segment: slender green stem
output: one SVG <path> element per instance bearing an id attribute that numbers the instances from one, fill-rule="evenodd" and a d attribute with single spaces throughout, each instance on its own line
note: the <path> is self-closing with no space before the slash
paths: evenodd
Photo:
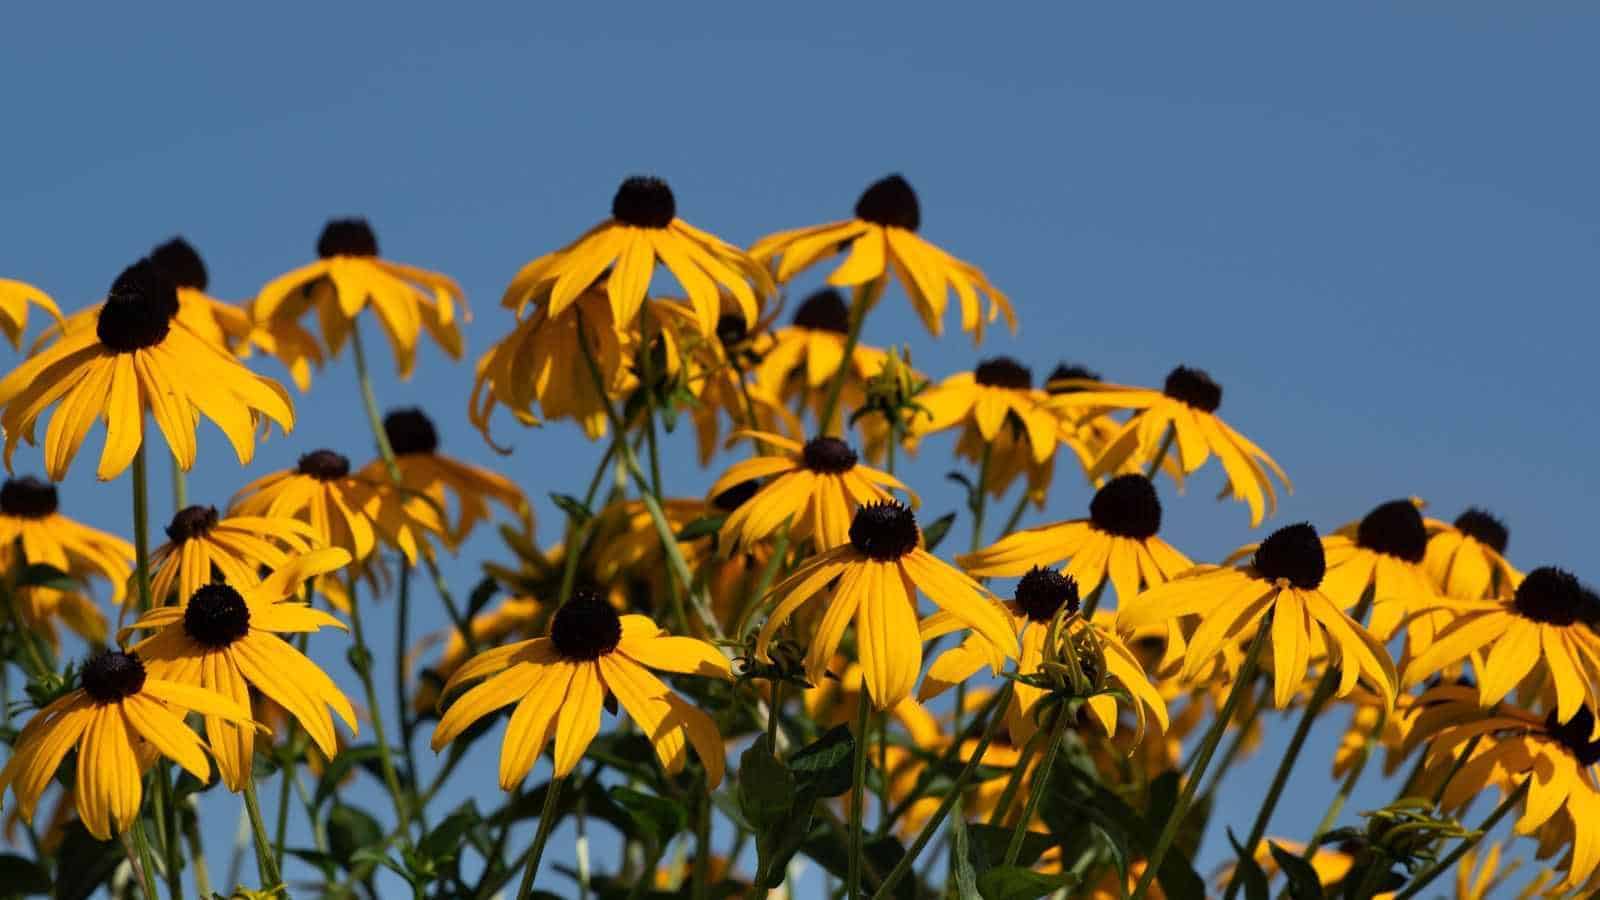
<path id="1" fill-rule="evenodd" d="M 871 700 L 864 685 L 858 696 L 858 708 L 855 726 L 855 749 L 849 823 L 849 854 L 845 898 L 852 900 L 858 897 L 861 874 L 861 862 L 863 850 L 863 825 L 865 798 L 866 760 L 871 708 Z"/>
<path id="2" fill-rule="evenodd" d="M 1050 772 L 1062 742 L 1066 727 L 1072 718 L 1066 705 L 1058 704 L 1049 735 L 1044 757 L 1038 770 L 1034 773 L 1030 793 L 1020 818 L 1014 829 L 1007 848 L 1004 865 L 1010 866 L 1017 862 L 1030 823 L 1046 788 Z"/>
<path id="3" fill-rule="evenodd" d="M 200 898 L 208 898 L 212 896 L 212 890 L 207 859 L 202 838 L 199 831 L 197 810 L 192 810 L 193 814 L 184 821 L 183 833 L 189 850 L 197 893 Z M 191 794 L 191 805 L 193 799 Z"/>
<path id="4" fill-rule="evenodd" d="M 940 773 L 944 772 L 958 757 L 964 741 L 979 734 L 981 729 L 978 724 L 991 721 L 995 709 L 999 707 L 1001 699 L 1009 697 L 1009 691 L 1004 690 L 994 693 L 975 714 L 974 721 L 966 733 L 959 733 L 950 741 L 937 761 L 930 765 L 923 766 L 909 794 L 900 799 L 890 815 L 891 827 L 902 818 L 932 785 Z"/>
<path id="5" fill-rule="evenodd" d="M 285 744 L 286 749 L 280 760 L 280 783 L 274 830 L 273 851 L 277 865 L 282 868 L 286 840 L 290 794 L 292 789 L 295 761 L 298 757 L 298 750 L 295 746 L 296 742 L 296 732 L 290 729 Z"/>
<path id="6" fill-rule="evenodd" d="M 358 322 L 350 330 L 350 338 L 357 375 L 364 406 L 379 453 L 392 480 L 398 483 L 401 479 L 395 455 L 383 424 L 382 416 L 377 403 L 368 368 Z"/>
<path id="7" fill-rule="evenodd" d="M 741 642 L 745 640 L 752 620 L 756 611 L 760 609 L 768 591 L 784 561 L 789 545 L 789 525 L 787 519 L 784 525 L 780 527 L 771 549 L 771 554 L 759 575 L 758 579 L 733 631 L 733 636 Z"/>
<path id="8" fill-rule="evenodd" d="M 889 767 L 888 760 L 889 738 L 889 714 L 885 712 L 878 715 L 878 767 L 879 773 L 878 796 L 880 808 L 880 819 L 877 824 L 876 835 L 881 836 L 887 834 L 891 804 L 889 793 Z"/>
<path id="9" fill-rule="evenodd" d="M 415 720 L 409 710 L 406 661 L 409 635 L 411 566 L 402 563 L 400 569 L 395 629 L 394 680 L 396 711 L 400 732 L 401 750 L 408 771 L 414 779 L 418 768 L 413 747 L 414 741 Z M 417 807 L 414 811 L 423 832 L 427 831 L 424 809 Z"/>
<path id="10" fill-rule="evenodd" d="M 878 277 L 858 286 L 852 300 L 846 337 L 841 357 L 841 363 L 831 382 L 818 418 L 818 435 L 831 435 L 831 426 L 836 413 L 844 385 L 851 371 L 850 362 L 859 339 L 866 316 L 882 291 L 884 284 L 883 277 Z"/>
<path id="11" fill-rule="evenodd" d="M 1379 720 L 1373 730 L 1363 739 L 1363 743 L 1357 757 L 1341 783 L 1340 787 L 1314 832 L 1308 846 L 1316 847 L 1322 836 L 1332 829 L 1372 757 L 1379 738 L 1386 724 L 1387 712 L 1380 712 Z"/>
<path id="12" fill-rule="evenodd" d="M 702 783 L 702 790 L 698 791 L 695 802 L 696 811 L 695 828 L 696 852 L 691 871 L 691 895 L 694 900 L 705 900 L 709 889 L 711 863 L 714 850 L 711 841 L 711 828 L 710 790 Z M 646 868 L 641 876 L 640 881 L 653 881 L 654 865 Z"/>
<path id="13" fill-rule="evenodd" d="M 182 858 L 179 825 L 180 815 L 168 777 L 167 766 L 164 761 L 155 767 L 154 776 L 157 783 L 158 795 L 161 802 L 157 809 L 164 810 L 167 821 L 161 829 L 162 847 L 164 851 L 164 868 L 169 896 L 177 900 L 183 893 L 181 864 Z"/>
<path id="14" fill-rule="evenodd" d="M 983 547 L 983 535 L 988 495 L 986 486 L 991 468 L 992 446 L 986 442 L 981 452 L 976 489 L 976 495 L 971 501 L 971 510 L 973 517 L 972 530 L 969 543 L 969 552 L 976 552 Z"/>
<path id="15" fill-rule="evenodd" d="M 131 830 L 133 842 L 137 851 L 139 873 L 142 889 L 148 900 L 159 900 L 155 877 L 155 861 L 145 829 L 142 817 L 135 817 Z"/>
<path id="16" fill-rule="evenodd" d="M 535 839 L 529 851 L 523 876 L 515 900 L 526 900 L 530 897 L 546 844 L 553 829 L 558 800 L 564 779 L 552 779 L 548 786 Z"/>
<path id="17" fill-rule="evenodd" d="M 1108 579 L 1102 579 L 1101 583 L 1096 586 L 1094 590 L 1090 592 L 1089 596 L 1083 599 L 1081 617 L 1086 623 L 1091 621 L 1102 599 L 1108 583 Z M 1124 602 L 1119 597 L 1119 603 Z"/>
<path id="18" fill-rule="evenodd" d="M 171 487 L 175 512 L 181 510 L 187 506 L 187 495 L 186 474 L 182 468 L 176 456 L 169 452 L 171 479 Z"/>
<path id="19" fill-rule="evenodd" d="M 1176 427 L 1169 424 L 1166 430 L 1161 443 L 1147 466 L 1145 474 L 1147 478 L 1153 480 L 1158 472 L 1176 437 Z"/>
<path id="20" fill-rule="evenodd" d="M 1469 759 L 1472 754 L 1482 739 L 1482 734 L 1473 737 L 1465 743 L 1454 759 L 1451 767 L 1436 787 L 1431 797 L 1432 805 L 1438 807 L 1450 783 Z"/>
<path id="21" fill-rule="evenodd" d="M 1038 731 L 1023 746 L 1016 764 L 1012 767 L 1006 783 L 990 815 L 988 825 L 999 827 L 1003 822 L 1006 814 L 1013 804 L 1020 789 L 1023 777 L 1047 732 Z"/>
<path id="22" fill-rule="evenodd" d="M 1527 794 L 1532 780 L 1531 776 L 1526 779 L 1492 811 L 1479 827 L 1476 834 L 1463 840 L 1448 854 L 1426 868 L 1403 890 L 1396 895 L 1394 900 L 1407 900 L 1420 892 L 1442 873 L 1451 870 L 1462 857 L 1473 849 Z"/>
<path id="23" fill-rule="evenodd" d="M 136 580 L 141 611 L 148 611 L 152 606 L 149 564 L 148 498 L 146 455 L 146 444 L 142 442 L 135 454 L 132 466 L 133 515 L 134 519 Z"/>
<path id="24" fill-rule="evenodd" d="M 270 890 L 283 883 L 275 859 L 274 853 L 259 806 L 253 776 L 246 779 L 244 791 L 244 801 L 254 838 L 256 849 L 259 876 L 263 890 Z"/>
<path id="25" fill-rule="evenodd" d="M 778 736 L 782 705 L 783 681 L 775 679 L 771 682 L 772 686 L 771 712 L 768 718 L 767 738 L 768 742 L 768 751 L 775 756 L 778 751 Z"/>
<path id="26" fill-rule="evenodd" d="M 1188 772 L 1180 795 L 1163 827 L 1132 896 L 1132 900 L 1139 900 L 1146 896 L 1190 809 L 1206 769 L 1240 701 L 1252 685 L 1269 632 L 1269 622 L 1263 618 L 1249 646 L 1241 669 L 1235 679 L 1223 704 L 1203 738 L 1199 752 Z"/>
<path id="27" fill-rule="evenodd" d="M 1029 503 L 1029 492 L 1025 481 L 1016 503 L 1009 514 L 998 537 L 1003 537 L 1015 531 Z"/>
<path id="28" fill-rule="evenodd" d="M 382 774 L 396 811 L 399 829 L 405 831 L 411 819 L 409 805 L 404 796 L 393 760 L 392 749 L 387 739 L 385 726 L 371 670 L 373 658 L 363 628 L 356 580 L 352 577 L 349 581 L 351 635 L 356 646 L 355 668 L 362 686 L 371 716 Z"/>

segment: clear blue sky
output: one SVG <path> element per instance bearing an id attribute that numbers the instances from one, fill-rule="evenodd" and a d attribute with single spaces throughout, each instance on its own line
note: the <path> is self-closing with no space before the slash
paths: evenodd
<path id="1" fill-rule="evenodd" d="M 184 233 L 207 259 L 215 294 L 245 298 L 270 277 L 308 260 L 323 220 L 340 214 L 370 217 L 386 256 L 450 272 L 464 284 L 478 317 L 466 331 L 473 358 L 509 326 L 496 300 L 516 267 L 602 219 L 620 177 L 651 172 L 670 179 L 683 217 L 735 241 L 846 215 L 861 188 L 886 172 L 904 172 L 921 194 L 925 236 L 983 267 L 1016 301 L 1023 328 L 1015 338 L 999 332 L 977 352 L 1014 354 L 1044 372 L 1061 358 L 1085 362 L 1115 381 L 1154 384 L 1179 361 L 1208 369 L 1226 388 L 1222 414 L 1275 455 L 1298 485 L 1277 519 L 1333 527 L 1394 496 L 1421 495 L 1443 516 L 1482 504 L 1508 520 L 1517 563 L 1560 563 L 1596 580 L 1590 460 L 1600 431 L 1592 401 L 1600 262 L 1600 127 L 1595 116 L 1597 16 L 1574 5 L 1502 7 L 1474 3 L 1432 7 L 1252 5 L 1223 15 L 1192 8 L 1029 7 L 1030 16 L 964 5 L 716 6 L 497 11 L 403 4 L 358 11 L 330 5 L 115 7 L 70 11 L 45 4 L 7 9 L 0 81 L 6 136 L 0 169 L 0 274 L 41 284 L 70 310 L 95 300 L 121 267 L 170 235 Z M 387 404 L 422 404 L 442 423 L 446 451 L 500 467 L 539 498 L 546 540 L 561 523 L 543 496 L 587 475 L 580 437 L 566 424 L 526 433 L 502 416 L 497 433 L 516 442 L 513 458 L 494 458 L 464 420 L 471 371 L 427 350 L 410 385 L 385 372 L 378 389 Z M 325 443 L 361 458 L 370 452 L 347 359 L 320 376 L 292 437 L 272 439 L 244 472 L 208 427 L 190 492 L 221 505 L 237 486 Z M 1197 558 L 1214 558 L 1253 538 L 1243 506 L 1212 503 L 1218 473 L 1207 472 L 1181 501 L 1168 493 L 1167 536 Z M 868 327 L 869 342 L 911 341 L 919 365 L 937 377 L 972 364 L 976 352 L 959 333 L 933 342 L 897 298 Z M 66 512 L 126 533 L 127 480 L 101 487 L 81 458 L 63 491 Z M 907 471 L 933 513 L 958 505 L 941 441 Z M 1088 493 L 1063 469 L 1052 502 L 1052 519 L 1080 515 Z M 463 590 L 497 543 L 486 536 L 449 567 Z M 1321 762 L 1304 765 L 1292 791 L 1326 797 Z M 312 648 L 329 669 L 342 670 L 340 639 L 325 635 Z M 1303 837 L 1292 796 L 1275 825 Z M 1222 812 L 1237 829 L 1248 823 L 1248 806 Z M 699 491 L 714 473 L 694 473 L 679 485 Z M 689 469 L 687 434 L 669 451 Z M 18 471 L 39 466 L 38 450 L 23 450 Z M 493 803 L 492 782 L 463 784 Z M 443 622 L 425 603 L 422 626 Z"/>

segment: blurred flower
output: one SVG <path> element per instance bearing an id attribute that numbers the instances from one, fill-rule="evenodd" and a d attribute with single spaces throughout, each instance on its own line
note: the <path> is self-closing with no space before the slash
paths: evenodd
<path id="1" fill-rule="evenodd" d="M 30 476 L 8 479 L 0 489 L 0 567 L 6 574 L 18 614 L 30 628 L 43 633 L 55 644 L 53 622 L 57 617 L 93 645 L 106 641 L 107 623 L 98 608 L 82 592 L 39 584 L 16 586 L 28 566 L 47 566 L 86 586 L 92 578 L 104 578 L 111 586 L 113 604 L 122 603 L 134 559 L 134 547 L 117 536 L 86 526 L 60 513 L 56 486 Z"/>
<path id="2" fill-rule="evenodd" d="M 400 474 L 399 487 L 410 494 L 403 500 L 410 518 L 419 522 L 440 519 L 446 526 L 443 536 L 449 547 L 457 548 L 476 525 L 491 518 L 488 501 L 496 501 L 515 515 L 525 530 L 533 528 L 531 509 L 520 488 L 510 480 L 496 473 L 438 452 L 439 438 L 432 421 L 419 408 L 392 410 L 384 419 L 383 425 Z M 383 459 L 376 459 L 361 471 L 360 476 L 377 483 L 389 478 Z M 448 514 L 453 505 L 456 514 L 452 523 Z"/>
<path id="3" fill-rule="evenodd" d="M 1487 599 L 1503 599 L 1512 595 L 1523 576 L 1504 556 L 1510 534 L 1505 524 L 1483 509 L 1469 508 L 1451 524 L 1426 518 L 1424 524 L 1428 537 L 1424 565 L 1440 590 L 1450 597 L 1472 600 Z"/>
<path id="4" fill-rule="evenodd" d="M 59 325 L 64 320 L 57 305 L 49 295 L 34 286 L 13 279 L 0 278 L 0 327 L 14 348 L 20 348 L 21 340 L 26 328 L 29 305 L 37 306 L 49 313 Z"/>
<path id="5" fill-rule="evenodd" d="M 1352 610 L 1371 591 L 1371 618 L 1369 628 L 1378 639 L 1387 642 L 1405 626 L 1408 651 L 1414 653 L 1426 648 L 1450 618 L 1448 614 L 1425 612 L 1438 605 L 1438 593 L 1422 565 L 1427 539 L 1418 505 L 1408 498 L 1381 503 L 1358 522 L 1349 523 L 1322 539 L 1328 568 L 1320 590 L 1343 609 Z"/>
<path id="6" fill-rule="evenodd" d="M 156 548 L 150 556 L 152 603 L 158 606 L 168 603 L 176 592 L 179 602 L 213 581 L 222 580 L 240 589 L 252 588 L 261 582 L 263 569 L 269 573 L 278 569 L 294 554 L 307 552 L 315 546 L 316 534 L 306 523 L 289 517 L 235 516 L 221 519 L 215 507 L 193 505 L 176 512 L 165 531 L 170 541 Z"/>
<path id="7" fill-rule="evenodd" d="M 413 696 L 413 709 L 419 713 L 435 710 L 440 700 L 439 688 L 469 657 L 469 648 L 459 629 L 451 628 L 426 636 L 407 655 L 406 670 L 414 670 L 417 657 L 439 643 L 445 645 L 437 661 L 428 666 Z M 532 597 L 507 597 L 494 608 L 472 617 L 469 627 L 474 643 L 480 646 L 492 646 L 505 642 L 510 638 L 534 634 L 536 627 L 544 620 L 545 607 Z"/>
<path id="8" fill-rule="evenodd" d="M 844 350 L 847 336 L 849 311 L 846 302 L 836 289 L 825 288 L 810 295 L 797 309 L 790 325 L 775 330 L 754 370 L 756 383 L 764 393 L 819 415 L 830 384 L 845 363 Z M 883 350 L 858 344 L 851 352 L 841 403 L 845 409 L 857 408 L 863 400 L 868 380 L 881 370 L 886 355 Z"/>

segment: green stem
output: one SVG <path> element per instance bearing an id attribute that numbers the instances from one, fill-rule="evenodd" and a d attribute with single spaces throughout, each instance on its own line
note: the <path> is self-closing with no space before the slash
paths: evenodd
<path id="1" fill-rule="evenodd" d="M 1015 531 L 1029 503 L 1029 494 L 1026 483 L 1024 482 L 1021 492 L 1014 507 L 1008 515 L 999 537 L 1005 537 Z"/>
<path id="2" fill-rule="evenodd" d="M 888 760 L 889 738 L 889 716 L 886 711 L 878 716 L 878 766 L 879 774 L 878 797 L 880 809 L 880 818 L 876 833 L 880 837 L 887 834 L 891 801 L 889 795 L 889 769 Z"/>
<path id="3" fill-rule="evenodd" d="M 395 454 L 384 427 L 368 369 L 358 322 L 350 328 L 350 337 L 358 380 L 364 406 L 379 453 L 392 481 L 399 483 L 401 478 Z"/>
<path id="4" fill-rule="evenodd" d="M 142 889 L 148 900 L 159 900 L 155 877 L 155 861 L 146 832 L 142 816 L 134 819 L 131 831 L 138 858 L 138 867 Z"/>
<path id="5" fill-rule="evenodd" d="M 294 730 L 289 730 L 285 743 L 286 751 L 280 759 L 280 784 L 274 831 L 273 850 L 275 861 L 281 870 L 286 839 L 290 796 L 293 780 L 295 760 L 298 756 L 298 749 L 294 746 L 296 742 L 296 734 Z"/>
<path id="6" fill-rule="evenodd" d="M 1144 871 L 1132 895 L 1132 900 L 1140 900 L 1145 897 L 1176 837 L 1178 830 L 1188 813 L 1203 775 L 1240 700 L 1253 683 L 1257 667 L 1266 644 L 1269 629 L 1268 620 L 1262 619 L 1247 651 L 1243 665 L 1231 686 L 1223 705 L 1205 734 L 1198 754 L 1186 777 L 1183 789 L 1168 818 L 1149 857 Z"/>
<path id="7" fill-rule="evenodd" d="M 789 545 L 789 527 L 787 519 L 784 525 L 780 527 L 771 549 L 771 555 L 761 571 L 749 600 L 742 611 L 733 633 L 734 637 L 742 643 L 746 640 L 749 627 L 756 611 L 762 607 L 762 602 L 781 567 Z"/>
<path id="8" fill-rule="evenodd" d="M 1516 805 L 1527 794 L 1532 780 L 1531 776 L 1526 779 L 1492 811 L 1479 827 L 1476 834 L 1464 839 L 1447 855 L 1425 869 L 1402 891 L 1395 896 L 1395 900 L 1405 900 L 1416 895 L 1442 873 L 1451 870 L 1460 859 L 1474 848 Z"/>
<path id="9" fill-rule="evenodd" d="M 551 780 L 548 786 L 535 839 L 528 853 L 526 866 L 515 900 L 527 900 L 531 895 L 544 850 L 553 829 L 557 803 L 564 779 Z"/>
<path id="10" fill-rule="evenodd" d="M 190 854 L 197 894 L 200 898 L 208 898 L 212 896 L 208 865 L 203 843 L 198 826 L 198 815 L 196 810 L 192 810 L 195 814 L 185 820 L 184 835 Z"/>
<path id="11" fill-rule="evenodd" d="M 1022 779 L 1039 747 L 1041 741 L 1047 732 L 1037 732 L 1024 744 L 1017 761 L 1007 778 L 1007 782 L 990 815 L 989 825 L 998 827 L 1003 824 L 1006 813 L 1011 807 L 1021 786 Z"/>
<path id="12" fill-rule="evenodd" d="M 1176 437 L 1176 428 L 1169 424 L 1157 451 L 1147 466 L 1145 474 L 1147 479 L 1153 480 L 1160 468 Z"/>
<path id="13" fill-rule="evenodd" d="M 1016 825 L 1007 848 L 1004 864 L 1008 866 L 1016 864 L 1031 820 L 1043 795 L 1051 769 L 1059 750 L 1066 727 L 1071 718 L 1065 705 L 1058 705 L 1048 739 L 1048 743 L 1041 766 L 1034 774 L 1030 792 L 1021 817 Z"/>
<path id="14" fill-rule="evenodd" d="M 1081 619 L 1086 622 L 1091 622 L 1096 611 L 1102 599 L 1107 586 L 1107 580 L 1103 579 L 1082 603 Z M 1119 604 L 1124 601 L 1119 596 Z"/>
<path id="15" fill-rule="evenodd" d="M 910 793 L 900 799 L 890 815 L 890 826 L 899 821 L 926 792 L 941 772 L 945 771 L 958 757 L 962 743 L 969 738 L 977 736 L 980 730 L 976 723 L 988 722 L 1002 698 L 1010 695 L 1004 689 L 991 696 L 975 714 L 974 723 L 966 733 L 959 733 L 950 741 L 937 761 L 923 767 Z"/>
<path id="16" fill-rule="evenodd" d="M 402 563 L 400 569 L 395 629 L 394 680 L 396 711 L 400 731 L 401 747 L 407 770 L 414 778 L 418 769 L 413 746 L 415 721 L 410 714 L 406 684 L 407 668 L 405 664 L 409 632 L 411 567 Z M 427 831 L 424 809 L 416 808 L 415 812 L 423 833 Z"/>
<path id="17" fill-rule="evenodd" d="M 169 453 L 169 457 L 171 465 L 171 485 L 175 512 L 184 509 L 187 505 L 187 495 L 186 474 L 182 468 L 176 456 Z"/>
<path id="18" fill-rule="evenodd" d="M 1432 794 L 1431 800 L 1434 807 L 1438 807 L 1450 783 L 1468 760 L 1482 739 L 1482 734 L 1473 737 L 1465 743 L 1454 759 L 1451 767 Z"/>
<path id="19" fill-rule="evenodd" d="M 882 291 L 885 282 L 881 276 L 858 286 L 853 296 L 845 342 L 842 353 L 840 366 L 829 385 L 819 416 L 817 435 L 831 435 L 831 426 L 837 410 L 843 387 L 851 371 L 851 359 L 859 341 L 861 330 L 868 312 Z"/>
<path id="20" fill-rule="evenodd" d="M 382 774 L 396 811 L 399 828 L 402 832 L 407 828 L 411 819 L 409 805 L 405 799 L 393 760 L 392 749 L 387 739 L 383 716 L 371 672 L 372 656 L 363 628 L 356 580 L 349 578 L 350 615 L 351 631 L 355 645 L 356 658 L 352 660 L 362 686 L 371 716 Z"/>
<path id="21" fill-rule="evenodd" d="M 1323 836 L 1333 827 L 1362 775 L 1374 752 L 1377 741 L 1386 723 L 1387 713 L 1380 713 L 1379 721 L 1373 730 L 1364 740 L 1358 756 L 1314 832 L 1307 846 L 1316 847 Z"/>
<path id="22" fill-rule="evenodd" d="M 702 790 L 698 792 L 696 802 L 696 812 L 695 841 L 696 853 L 691 872 L 691 895 L 694 900 L 705 900 L 709 889 L 710 875 L 710 865 L 712 858 L 710 792 L 702 783 Z M 654 865 L 650 865 L 641 874 L 640 881 L 653 881 Z M 771 718 L 776 721 L 775 713 Z"/>
<path id="23" fill-rule="evenodd" d="M 976 495 L 971 501 L 971 511 L 973 515 L 972 531 L 969 544 L 969 552 L 976 553 L 983 545 L 982 537 L 987 505 L 987 490 L 986 485 L 991 467 L 992 445 L 985 443 L 981 452 L 976 489 Z"/>
<path id="24" fill-rule="evenodd" d="M 245 780 L 244 800 L 255 842 L 258 866 L 258 873 L 262 889 L 270 891 L 282 883 L 281 877 L 260 810 L 253 775 Z"/>
<path id="25" fill-rule="evenodd" d="M 855 749 L 849 823 L 849 852 L 845 898 L 852 900 L 858 897 L 861 877 L 861 862 L 863 850 L 863 825 L 865 798 L 866 759 L 871 706 L 870 698 L 864 684 L 858 696 L 858 706 L 855 731 Z"/>
<path id="26" fill-rule="evenodd" d="M 767 737 L 768 741 L 768 752 L 776 756 L 778 749 L 778 734 L 781 715 L 783 682 L 775 679 L 772 683 L 772 692 L 771 711 L 768 717 Z"/>
<path id="27" fill-rule="evenodd" d="M 132 481 L 136 568 L 136 580 L 141 611 L 148 611 L 152 606 L 149 564 L 148 499 L 145 445 L 143 441 L 135 454 L 132 466 Z"/>
<path id="28" fill-rule="evenodd" d="M 154 776 L 157 782 L 158 795 L 161 802 L 157 809 L 165 811 L 166 823 L 161 830 L 165 872 L 169 896 L 176 900 L 183 895 L 181 864 L 182 850 L 180 845 L 179 822 L 180 816 L 168 777 L 167 766 L 164 761 L 155 767 Z"/>

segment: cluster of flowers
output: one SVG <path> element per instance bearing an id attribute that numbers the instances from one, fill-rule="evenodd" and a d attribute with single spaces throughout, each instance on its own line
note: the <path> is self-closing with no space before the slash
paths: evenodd
<path id="1" fill-rule="evenodd" d="M 61 481 L 96 421 L 106 423 L 99 479 L 133 471 L 134 543 L 64 517 L 49 481 L 13 477 L 0 492 L 0 553 L 12 643 L 38 709 L 14 735 L 0 781 L 26 822 L 75 749 L 56 825 L 75 812 L 92 836 L 133 835 L 132 864 L 152 896 L 157 871 L 177 879 L 176 832 L 146 800 L 146 781 L 167 792 L 167 761 L 243 794 L 256 828 L 263 889 L 281 885 L 281 853 L 260 827 L 252 774 L 260 739 L 291 743 L 298 728 L 325 760 L 341 751 L 333 714 L 355 731 L 359 712 L 296 636 L 346 626 L 402 838 L 418 827 L 410 729 L 434 713 L 433 750 L 470 740 L 477 723 L 510 707 L 499 754 L 499 786 L 515 794 L 548 746 L 554 772 L 522 887 L 530 891 L 563 784 L 592 753 L 607 709 L 623 711 L 671 780 L 703 795 L 724 781 L 728 741 L 754 737 L 772 756 L 839 723 L 854 723 L 845 896 L 866 886 L 885 896 L 951 816 L 1015 832 L 1003 864 L 1014 865 L 1030 831 L 1052 836 L 1051 768 L 1078 767 L 1109 793 L 1149 807 L 1159 775 L 1175 771 L 1182 789 L 1125 866 L 1094 842 L 1047 841 L 1030 866 L 1099 897 L 1176 895 L 1173 859 L 1187 865 L 1180 832 L 1203 790 L 1258 743 L 1265 708 L 1301 709 L 1294 740 L 1221 887 L 1229 897 L 1294 856 L 1354 897 L 1402 887 L 1408 897 L 1460 858 L 1460 894 L 1479 897 L 1503 882 L 1497 845 L 1474 876 L 1478 832 L 1464 832 L 1442 862 L 1445 831 L 1335 827 L 1349 791 L 1378 750 L 1390 775 L 1415 760 L 1401 793 L 1441 818 L 1494 791 L 1549 867 L 1527 892 L 1600 889 L 1600 633 L 1600 598 L 1561 568 L 1516 569 L 1506 560 L 1507 528 L 1476 508 L 1449 522 L 1424 517 L 1420 501 L 1396 499 L 1325 535 L 1306 523 L 1279 528 L 1216 565 L 1197 564 L 1161 537 L 1160 475 L 1178 487 L 1213 459 L 1255 528 L 1272 515 L 1289 479 L 1271 456 L 1218 416 L 1223 390 L 1205 371 L 1179 365 L 1158 388 L 1126 387 L 1065 363 L 1038 383 L 1027 365 L 999 356 L 935 383 L 915 371 L 905 351 L 861 344 L 865 320 L 895 282 L 936 336 L 953 295 L 973 340 L 1013 308 L 981 271 L 921 237 L 919 200 L 900 176 L 870 185 L 849 219 L 770 235 L 744 250 L 682 220 L 665 182 L 636 176 L 619 186 L 609 219 L 518 271 L 501 299 L 516 325 L 477 360 L 468 418 L 488 443 L 497 406 L 526 426 L 566 418 L 605 446 L 584 499 L 567 497 L 564 540 L 539 548 L 527 499 L 513 481 L 441 453 L 435 425 L 418 409 L 378 415 L 357 324 L 370 308 L 407 378 L 423 332 L 455 359 L 464 354 L 462 290 L 447 276 L 384 259 L 365 221 L 330 221 L 316 245 L 320 260 L 274 280 L 242 306 L 208 296 L 206 267 L 188 243 L 174 239 L 121 273 L 102 302 L 66 318 L 42 291 L 0 279 L 0 325 L 20 349 L 31 305 L 55 318 L 0 386 L 6 465 L 45 416 L 44 473 Z M 145 421 L 153 417 L 180 475 L 195 463 L 198 420 L 214 421 L 246 464 L 268 423 L 294 428 L 290 393 L 243 362 L 260 354 L 280 360 L 300 390 L 348 344 L 352 349 L 379 455 L 360 469 L 329 448 L 241 488 L 226 511 L 178 502 L 163 545 L 146 552 Z M 399 751 L 385 735 L 361 620 L 360 586 L 375 599 L 394 585 L 383 550 L 431 571 L 454 627 L 395 663 L 406 699 Z M 1265 830 L 1313 721 L 1338 700 L 1354 712 L 1332 767 L 1344 783 L 1308 844 L 1266 840 Z M 893 475 L 897 456 L 948 430 L 977 477 L 968 482 L 972 547 L 949 563 L 935 554 L 950 521 L 918 527 L 919 496 Z M 484 567 L 506 599 L 460 610 L 435 563 L 493 517 L 502 506 L 513 563 Z M 700 498 L 668 494 L 659 463 L 658 428 L 690 419 L 703 465 L 724 449 L 749 445 Z M 1086 516 L 1018 531 L 1029 506 L 1044 510 L 1062 447 L 1094 491 Z M 913 840 L 889 871 L 870 871 L 860 846 L 869 781 L 884 801 L 877 831 Z M 776 325 L 784 284 L 833 258 L 826 284 Z M 96 649 L 80 667 L 57 673 L 60 623 Z M 132 618 L 115 631 L 88 593 L 97 577 Z M 993 543 L 984 543 L 986 508 L 1015 489 L 1019 500 Z M 712 829 L 700 824 L 694 889 L 710 877 Z M 684 296 L 651 293 L 663 270 Z M 148 847 L 143 819 L 154 820 L 166 846 Z M 937 715 L 927 702 L 953 689 L 957 702 Z M 301 324 L 314 308 L 320 336 Z"/>

